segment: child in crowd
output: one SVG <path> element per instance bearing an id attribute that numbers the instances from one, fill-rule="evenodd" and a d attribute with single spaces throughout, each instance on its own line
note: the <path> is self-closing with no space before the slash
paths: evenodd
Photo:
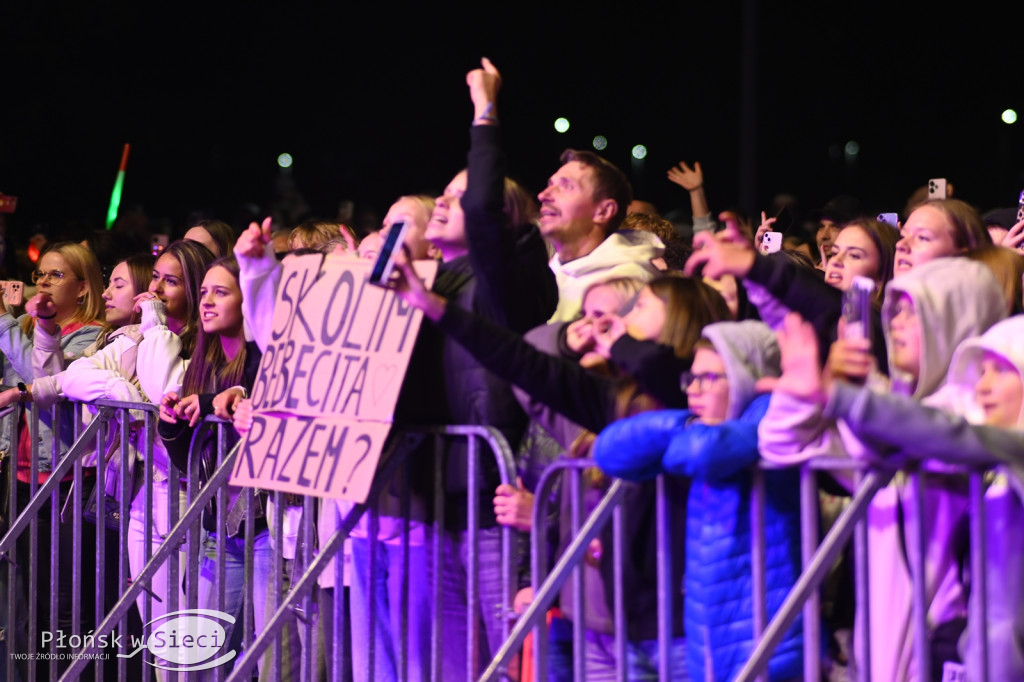
<path id="1" fill-rule="evenodd" d="M 778 348 L 770 328 L 759 321 L 713 323 L 703 329 L 690 372 L 682 374 L 689 402 L 686 410 L 656 410 L 612 422 L 598 436 L 593 452 L 596 463 L 609 475 L 642 482 L 664 472 L 692 479 L 688 497 L 685 545 L 686 564 L 683 582 L 687 670 L 692 680 L 732 680 L 751 653 L 754 641 L 751 585 L 751 466 L 758 461 L 757 428 L 768 406 L 768 396 L 756 394 L 756 381 L 778 375 Z M 766 547 L 767 605 L 769 617 L 781 606 L 800 573 L 799 552 L 800 540 L 798 480 L 794 469 L 766 472 Z M 802 626 L 799 619 L 775 650 L 768 667 L 771 679 L 797 678 L 801 672 Z"/>

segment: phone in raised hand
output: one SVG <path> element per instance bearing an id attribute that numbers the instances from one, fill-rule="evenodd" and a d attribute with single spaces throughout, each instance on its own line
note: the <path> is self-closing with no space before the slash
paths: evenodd
<path id="1" fill-rule="evenodd" d="M 379 286 L 386 286 L 390 279 L 391 273 L 394 267 L 396 255 L 401 249 L 409 228 L 408 222 L 394 222 L 390 227 L 386 237 L 378 253 L 369 277 L 369 283 Z"/>
<path id="2" fill-rule="evenodd" d="M 761 248 L 761 252 L 766 255 L 772 253 L 780 251 L 782 247 L 783 237 L 782 232 L 776 231 L 765 232 L 762 238 Z"/>
<path id="3" fill-rule="evenodd" d="M 15 307 L 23 305 L 24 301 L 24 284 L 19 281 L 0 281 L 0 290 L 2 290 L 5 301 L 11 306 Z"/>
<path id="4" fill-rule="evenodd" d="M 899 215 L 895 212 L 885 212 L 877 215 L 877 221 L 888 224 L 898 231 L 900 227 L 899 222 Z"/>
<path id="5" fill-rule="evenodd" d="M 872 279 L 862 276 L 855 276 L 850 287 L 843 293 L 842 304 L 842 316 L 845 321 L 845 328 L 844 339 L 871 339 L 871 321 L 872 301 L 876 283 Z"/>

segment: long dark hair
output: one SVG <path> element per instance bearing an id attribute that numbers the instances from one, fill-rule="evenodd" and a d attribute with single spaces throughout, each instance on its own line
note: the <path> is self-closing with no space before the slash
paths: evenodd
<path id="1" fill-rule="evenodd" d="M 186 296 L 186 317 L 185 326 L 179 335 L 182 347 L 180 355 L 185 359 L 190 358 L 195 348 L 199 326 L 198 298 L 203 278 L 214 257 L 209 249 L 198 242 L 182 239 L 171 243 L 162 253 L 174 257 L 178 262 L 182 270 Z"/>
<path id="2" fill-rule="evenodd" d="M 187 395 L 218 392 L 242 383 L 246 357 L 244 344 L 234 358 L 228 359 L 225 353 L 218 334 L 209 334 L 199 326 L 195 350 L 185 371 L 182 388 L 182 394 Z M 239 267 L 235 258 L 231 256 L 219 258 L 211 262 L 207 270 L 211 270 L 215 267 L 221 267 L 231 274 L 237 285 L 239 278 Z"/>

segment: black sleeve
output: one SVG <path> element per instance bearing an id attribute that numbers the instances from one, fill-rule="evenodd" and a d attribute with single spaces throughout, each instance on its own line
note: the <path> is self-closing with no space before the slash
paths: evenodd
<path id="1" fill-rule="evenodd" d="M 504 210 L 504 187 L 507 165 L 500 141 L 500 129 L 496 126 L 472 126 L 470 130 L 470 150 L 468 155 L 467 188 L 461 200 L 464 216 L 469 261 L 477 282 L 475 310 L 513 330 L 523 332 L 547 320 L 557 306 L 557 286 L 548 266 L 546 250 L 538 250 L 532 240 L 520 239 L 529 236 L 530 226 L 511 228 Z"/>
<path id="2" fill-rule="evenodd" d="M 243 384 L 247 395 L 251 395 L 252 387 L 254 386 L 258 373 L 262 355 L 258 345 L 255 341 L 247 341 L 245 346 L 246 356 L 243 372 Z"/>
<path id="3" fill-rule="evenodd" d="M 821 362 L 826 359 L 831 345 L 837 338 L 837 325 L 842 313 L 842 291 L 828 284 L 814 273 L 784 257 L 775 257 L 756 254 L 754 264 L 745 278 L 763 286 L 788 309 L 799 313 L 816 331 L 819 341 Z M 872 327 L 872 349 L 881 372 L 888 373 L 886 345 L 880 322 L 880 315 L 876 312 Z"/>
<path id="4" fill-rule="evenodd" d="M 187 421 L 179 420 L 176 424 L 170 424 L 163 421 L 159 421 L 157 430 L 160 437 L 163 441 L 170 459 L 175 466 L 184 474 L 188 472 L 188 461 L 191 443 L 194 429 L 188 425 Z"/>
<path id="5" fill-rule="evenodd" d="M 682 373 L 690 370 L 693 358 L 678 358 L 670 346 L 651 341 L 642 341 L 625 334 L 611 346 L 611 359 L 619 369 L 635 379 L 643 392 L 652 396 L 665 407 L 671 409 L 685 409 L 688 403 L 684 387 L 681 386 L 680 379 Z"/>
<path id="6" fill-rule="evenodd" d="M 586 429 L 598 433 L 615 418 L 615 398 L 618 381 L 586 370 L 576 363 L 545 353 L 534 348 L 520 335 L 449 302 L 445 313 L 438 323 L 439 327 L 466 348 L 479 362 L 496 375 L 518 386 L 532 397 Z"/>

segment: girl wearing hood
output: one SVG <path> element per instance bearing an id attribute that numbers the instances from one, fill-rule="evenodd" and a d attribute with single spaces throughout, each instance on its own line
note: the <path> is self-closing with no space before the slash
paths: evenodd
<path id="1" fill-rule="evenodd" d="M 958 659 L 955 648 L 966 613 L 966 595 L 959 571 L 963 553 L 955 531 L 967 518 L 967 482 L 963 476 L 936 471 L 924 473 L 924 518 L 915 519 L 905 475 L 900 473 L 874 497 L 867 513 L 869 555 L 871 679 L 919 680 L 914 659 L 908 548 L 903 539 L 918 522 L 925 525 L 929 636 L 932 643 L 932 670 L 941 670 L 945 661 Z M 859 340 L 842 340 L 834 343 L 827 363 L 831 375 L 868 383 L 875 392 L 896 394 L 953 413 L 962 415 L 974 396 L 962 386 L 946 382 L 946 374 L 957 345 L 982 333 L 1005 316 L 1006 304 L 1002 289 L 987 266 L 962 258 L 939 258 L 920 265 L 888 284 L 882 313 L 883 329 L 888 348 L 890 382 L 873 370 L 869 343 Z M 825 413 L 818 399 L 799 390 L 775 390 L 758 434 L 763 457 L 782 464 L 796 464 L 818 456 L 844 457 L 880 463 L 892 450 L 873 439 L 861 440 L 844 417 Z M 836 471 L 836 479 L 852 490 L 853 482 Z M 800 361 L 815 362 L 805 347 Z M 855 642 L 855 651 L 862 651 L 862 644 Z"/>
<path id="2" fill-rule="evenodd" d="M 887 445 L 891 454 L 907 455 L 917 459 L 936 459 L 963 464 L 1000 463 L 985 495 L 986 535 L 988 670 L 990 680 L 1024 680 L 1024 551 L 1020 543 L 1006 542 L 1006 537 L 1024 525 L 1024 347 L 1018 342 L 1024 333 L 1024 316 L 1016 316 L 993 325 L 984 335 L 966 340 L 956 349 L 946 384 L 974 394 L 972 403 L 964 414 L 956 414 L 923 405 L 904 396 L 882 395 L 843 380 L 824 382 L 816 369 L 791 360 L 796 353 L 806 353 L 806 345 L 815 341 L 796 320 L 789 321 L 781 340 L 784 372 L 776 391 L 792 391 L 819 401 L 827 415 L 842 418 L 856 436 Z M 975 625 L 969 620 L 959 647 L 962 660 L 971 666 L 979 649 Z M 981 598 L 974 591 L 969 599 Z"/>
<path id="3" fill-rule="evenodd" d="M 593 452 L 597 464 L 609 475 L 637 481 L 668 473 L 692 479 L 687 505 L 684 628 L 686 636 L 688 674 L 692 680 L 732 680 L 751 653 L 754 642 L 751 586 L 750 469 L 758 460 L 757 429 L 768 405 L 769 396 L 756 394 L 755 385 L 760 378 L 778 376 L 779 349 L 769 326 L 757 321 L 715 323 L 704 328 L 690 371 L 682 375 L 689 403 L 688 409 L 652 411 L 613 422 L 600 433 Z M 800 572 L 799 499 L 796 470 L 766 472 L 766 545 L 773 548 L 766 556 L 768 614 L 778 611 Z M 768 662 L 771 679 L 799 678 L 801 672 L 803 625 L 798 619 Z"/>

